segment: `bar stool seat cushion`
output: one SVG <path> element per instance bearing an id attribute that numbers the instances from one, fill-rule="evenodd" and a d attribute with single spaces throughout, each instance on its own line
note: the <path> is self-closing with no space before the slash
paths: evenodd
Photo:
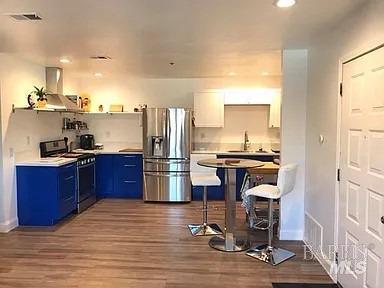
<path id="1" fill-rule="evenodd" d="M 221 181 L 219 177 L 215 174 L 211 173 L 191 173 L 191 181 L 193 186 L 219 186 L 221 185 Z"/>
<path id="2" fill-rule="evenodd" d="M 247 196 L 251 196 L 249 195 L 256 196 L 271 199 L 278 199 L 282 196 L 281 195 L 279 188 L 277 186 L 265 184 L 263 184 L 254 187 L 246 191 L 245 194 Z"/>

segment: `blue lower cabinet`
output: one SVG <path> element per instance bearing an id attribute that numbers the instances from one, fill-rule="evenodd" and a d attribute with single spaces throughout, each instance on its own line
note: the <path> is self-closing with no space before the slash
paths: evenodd
<path id="1" fill-rule="evenodd" d="M 98 198 L 103 198 L 112 197 L 114 192 L 114 154 L 101 154 L 96 156 L 96 194 Z"/>
<path id="2" fill-rule="evenodd" d="M 121 198 L 142 199 L 143 181 L 142 154 L 103 154 L 98 156 L 96 162 L 96 178 L 97 188 L 96 188 L 98 197 L 105 198 Z"/>
<path id="3" fill-rule="evenodd" d="M 74 163 L 60 167 L 17 166 L 17 189 L 18 219 L 20 225 L 43 226 L 53 225 L 76 209 L 77 201 L 76 184 L 77 186 L 76 166 Z"/>

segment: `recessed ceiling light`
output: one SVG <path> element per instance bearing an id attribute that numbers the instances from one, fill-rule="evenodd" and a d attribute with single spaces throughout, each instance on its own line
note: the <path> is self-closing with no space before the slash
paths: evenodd
<path id="1" fill-rule="evenodd" d="M 235 76 L 238 75 L 234 72 L 230 72 L 229 71 L 228 76 Z"/>
<path id="2" fill-rule="evenodd" d="M 63 58 L 65 57 L 59 59 L 61 60 L 58 60 L 62 63 L 66 64 L 71 62 L 71 60 L 67 58 Z"/>
<path id="3" fill-rule="evenodd" d="M 286 8 L 294 6 L 296 4 L 296 0 L 277 0 L 275 3 L 276 6 L 280 8 Z"/>
<path id="4" fill-rule="evenodd" d="M 93 75 L 96 77 L 100 77 L 99 78 L 103 76 L 103 74 L 99 72 L 97 72 Z"/>
<path id="5" fill-rule="evenodd" d="M 269 74 L 270 73 L 265 71 L 260 73 L 262 74 L 260 75 L 264 76 L 268 76 Z"/>

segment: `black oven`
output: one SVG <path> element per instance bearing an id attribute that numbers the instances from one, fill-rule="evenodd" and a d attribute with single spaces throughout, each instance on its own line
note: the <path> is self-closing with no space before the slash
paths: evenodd
<path id="1" fill-rule="evenodd" d="M 95 166 L 95 157 L 90 157 L 86 159 L 79 159 L 77 163 L 78 183 L 78 188 L 77 186 L 78 194 L 78 214 L 96 202 L 96 197 Z"/>

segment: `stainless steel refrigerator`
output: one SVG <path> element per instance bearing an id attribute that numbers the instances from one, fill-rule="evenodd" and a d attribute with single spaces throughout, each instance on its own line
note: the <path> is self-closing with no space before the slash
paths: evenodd
<path id="1" fill-rule="evenodd" d="M 143 145 L 144 191 L 143 195 L 144 201 L 183 202 L 191 201 L 190 164 L 191 142 L 191 129 L 192 125 L 191 116 L 191 111 L 183 108 L 147 108 L 143 110 Z"/>

